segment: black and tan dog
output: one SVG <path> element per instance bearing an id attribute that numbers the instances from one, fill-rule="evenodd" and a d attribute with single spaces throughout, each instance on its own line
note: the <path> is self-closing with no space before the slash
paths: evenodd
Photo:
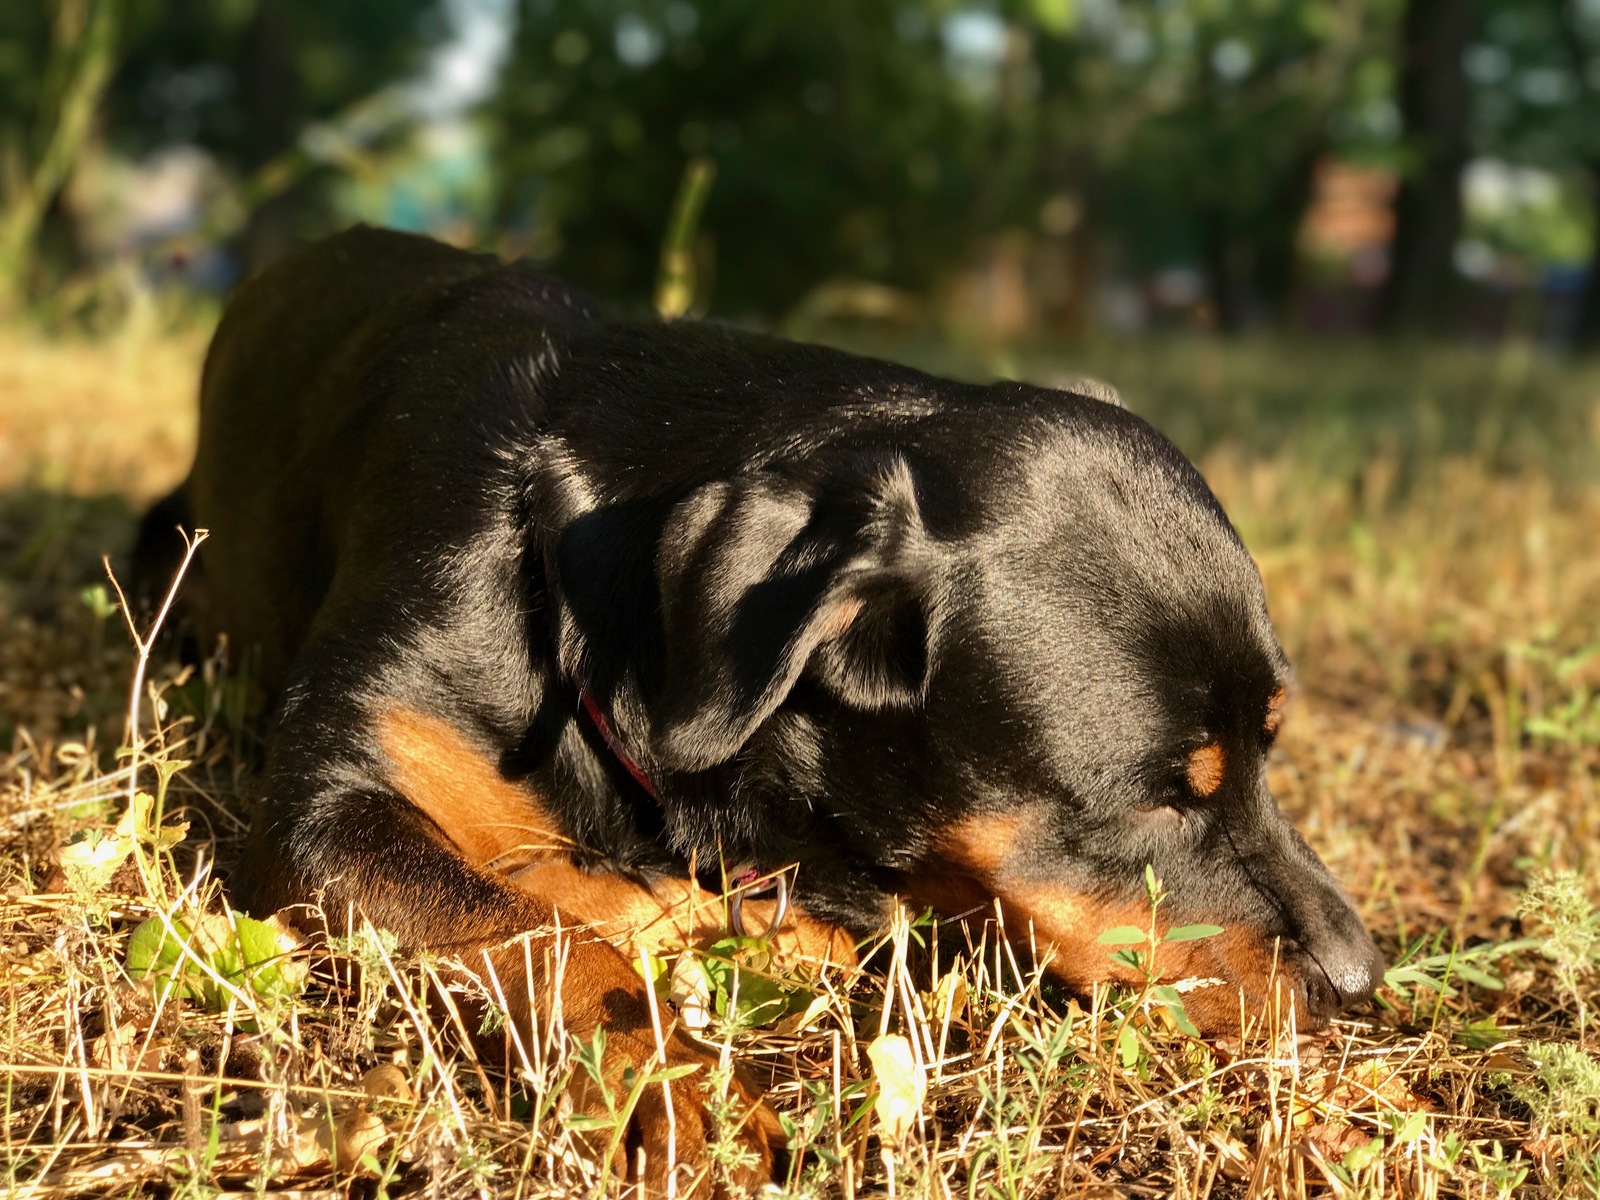
<path id="1" fill-rule="evenodd" d="M 1381 964 L 1349 901 L 1268 794 L 1263 765 L 1281 717 L 1287 675 L 1253 563 L 1196 469 L 1145 422 L 1100 398 L 1009 383 L 970 387 L 889 364 L 706 325 L 621 322 L 537 271 L 395 233 L 358 229 L 317 244 L 242 288 L 219 327 L 205 367 L 199 450 L 191 477 L 146 520 L 145 554 L 176 543 L 174 522 L 206 526 L 200 623 L 253 653 L 278 706 L 264 781 L 269 810 L 240 885 L 257 910 L 318 898 L 334 913 L 351 905 L 416 945 L 492 949 L 515 1008 L 548 1000 L 505 940 L 562 916 L 618 940 L 690 893 L 689 864 L 759 873 L 795 868 L 789 936 L 819 955 L 883 924 L 897 896 L 953 915 L 1002 903 L 1009 925 L 1052 947 L 1051 970 L 1078 988 L 1115 974 L 1097 934 L 1148 919 L 1142 872 L 1151 863 L 1170 894 L 1163 921 L 1216 923 L 1225 934 L 1164 949 L 1163 977 L 1217 982 L 1188 992 L 1188 1012 L 1204 1029 L 1224 1030 L 1283 980 L 1306 1026 L 1371 993 Z M 577 942 L 565 974 L 564 1020 L 575 1033 L 605 1024 L 618 1062 L 644 1063 L 656 1053 L 650 1000 L 624 954 L 598 936 Z M 680 1159 L 703 1139 L 697 1090 L 685 1079 L 676 1105 Z M 664 1102 L 646 1098 L 638 1122 L 651 1161 L 664 1162 Z M 758 1102 L 745 1135 L 764 1157 L 771 1124 Z M 696 1046 L 674 1034 L 668 1056 L 696 1061 Z"/>

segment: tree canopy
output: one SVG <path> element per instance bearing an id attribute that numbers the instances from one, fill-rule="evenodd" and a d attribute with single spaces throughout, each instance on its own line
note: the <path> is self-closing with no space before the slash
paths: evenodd
<path id="1" fill-rule="evenodd" d="M 1587 0 L 897 0 L 542 0 L 20 0 L 0 11 L 0 181 L 14 286 L 26 286 L 79 150 L 136 158 L 179 142 L 202 148 L 234 184 L 239 222 L 215 222 L 247 270 L 338 219 L 337 186 L 351 178 L 379 187 L 405 158 L 416 172 L 415 131 L 431 118 L 417 82 L 472 22 L 500 30 L 504 62 L 466 120 L 483 151 L 466 162 L 493 201 L 473 215 L 473 239 L 530 254 L 605 296 L 643 305 L 654 291 L 672 199 L 698 163 L 713 180 L 689 246 L 699 306 L 731 314 L 782 315 L 834 281 L 857 281 L 930 297 L 1007 246 L 1015 267 L 1081 307 L 1097 279 L 1188 269 L 1225 330 L 1293 320 L 1295 289 L 1316 272 L 1302 236 L 1322 165 L 1333 159 L 1393 172 L 1400 184 L 1386 313 L 1401 327 L 1411 314 L 1446 310 L 1463 236 L 1538 271 L 1592 257 L 1600 159 L 1600 4 Z M 1509 220 L 1462 208 L 1461 173 L 1475 157 L 1538 171 L 1560 219 Z"/>

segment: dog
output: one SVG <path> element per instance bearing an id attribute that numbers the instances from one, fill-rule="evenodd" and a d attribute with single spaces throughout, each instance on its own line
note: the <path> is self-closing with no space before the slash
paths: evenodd
<path id="1" fill-rule="evenodd" d="M 1161 435 L 1102 390 L 953 383 L 901 366 L 704 323 L 620 320 L 540 271 L 398 233 L 358 227 L 308 247 L 243 286 L 227 308 L 204 364 L 198 454 L 187 481 L 145 521 L 140 554 L 156 561 L 180 524 L 206 528 L 195 617 L 204 637 L 226 633 L 276 701 L 262 784 L 267 805 L 234 886 L 255 912 L 318 900 L 328 913 L 357 910 L 412 945 L 486 954 L 519 1021 L 549 1015 L 550 977 L 515 935 L 576 924 L 561 989 L 567 1031 L 606 1029 L 608 1062 L 643 1068 L 657 1061 L 656 1021 L 670 1062 L 706 1063 L 707 1054 L 660 1010 L 630 963 L 631 938 L 704 933 L 705 890 L 787 871 L 790 905 L 753 901 L 796 953 L 837 959 L 905 902 L 951 916 L 1000 909 L 1068 988 L 1133 978 L 1096 939 L 1112 926 L 1150 924 L 1146 864 L 1163 882 L 1160 928 L 1210 922 L 1223 933 L 1161 945 L 1150 968 L 1164 981 L 1188 981 L 1186 1012 L 1202 1031 L 1224 1031 L 1282 991 L 1305 1029 L 1372 993 L 1383 964 L 1350 901 L 1273 801 L 1263 771 L 1290 687 L 1255 565 L 1198 471 Z M 693 1076 L 673 1083 L 678 1162 L 695 1163 L 710 1131 Z M 634 1119 L 653 1189 L 664 1185 L 668 1101 L 649 1088 Z M 769 1171 L 776 1124 L 752 1086 L 738 1081 L 754 1178 Z"/>

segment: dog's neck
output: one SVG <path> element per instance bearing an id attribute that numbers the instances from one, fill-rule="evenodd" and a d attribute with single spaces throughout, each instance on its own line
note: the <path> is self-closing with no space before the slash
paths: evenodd
<path id="1" fill-rule="evenodd" d="M 649 776 L 625 750 L 600 705 L 588 690 L 580 689 L 580 701 L 584 711 L 608 749 L 620 764 L 648 795 L 659 805 L 661 798 Z"/>

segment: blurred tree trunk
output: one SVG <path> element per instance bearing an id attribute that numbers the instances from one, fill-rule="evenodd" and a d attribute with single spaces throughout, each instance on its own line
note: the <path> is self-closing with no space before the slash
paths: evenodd
<path id="1" fill-rule="evenodd" d="M 34 134 L 16 166 L 15 178 L 0 197 L 0 307 L 23 303 L 34 274 L 43 223 L 70 176 L 92 134 L 94 118 L 115 64 L 121 0 L 61 0 L 53 27 L 48 73 L 60 81 L 48 88 L 36 117 Z"/>
<path id="2" fill-rule="evenodd" d="M 1300 232 L 1315 189 L 1316 167 L 1326 147 L 1322 136 L 1308 140 L 1279 183 L 1276 206 L 1261 232 L 1256 274 L 1257 288 L 1269 323 L 1280 330 L 1289 327 L 1294 321 L 1295 288 L 1298 282 Z"/>
<path id="3" fill-rule="evenodd" d="M 1256 273 L 1258 245 L 1231 229 L 1230 213 L 1201 213 L 1200 223 L 1204 269 L 1209 280 L 1216 328 L 1230 336 L 1246 332 L 1252 323 L 1255 307 L 1252 281 Z"/>
<path id="4" fill-rule="evenodd" d="M 1461 62 L 1475 24 L 1472 0 L 1409 0 L 1402 25 L 1399 99 L 1404 135 L 1415 158 L 1401 185 L 1396 203 L 1396 226 L 1388 280 L 1381 305 L 1380 325 L 1389 333 L 1441 332 L 1448 328 L 1455 282 L 1452 256 L 1464 222 L 1460 180 L 1469 155 L 1470 88 Z"/>
<path id="5" fill-rule="evenodd" d="M 1581 299 L 1575 337 L 1575 348 L 1581 351 L 1600 351 L 1600 160 L 1588 164 L 1591 193 L 1591 203 L 1595 228 L 1592 244 L 1587 278 Z"/>
<path id="6" fill-rule="evenodd" d="M 281 0 L 258 0 L 242 38 L 239 83 L 244 126 L 239 162 L 248 177 L 285 156 L 296 145 L 302 118 L 302 86 L 295 49 L 295 28 Z M 273 191 L 251 210 L 236 243 L 243 278 L 259 272 L 293 247 L 298 216 L 306 202 L 304 180 L 297 180 L 281 190 Z"/>
<path id="7" fill-rule="evenodd" d="M 1299 231 L 1312 193 L 1316 153 L 1309 151 L 1295 161 L 1274 190 L 1277 202 L 1250 230 L 1238 228 L 1238 214 L 1220 211 L 1202 214 L 1201 231 L 1205 269 L 1210 280 L 1218 330 L 1229 335 L 1243 334 L 1265 325 L 1281 329 L 1291 323 L 1293 296 L 1297 273 Z"/>

